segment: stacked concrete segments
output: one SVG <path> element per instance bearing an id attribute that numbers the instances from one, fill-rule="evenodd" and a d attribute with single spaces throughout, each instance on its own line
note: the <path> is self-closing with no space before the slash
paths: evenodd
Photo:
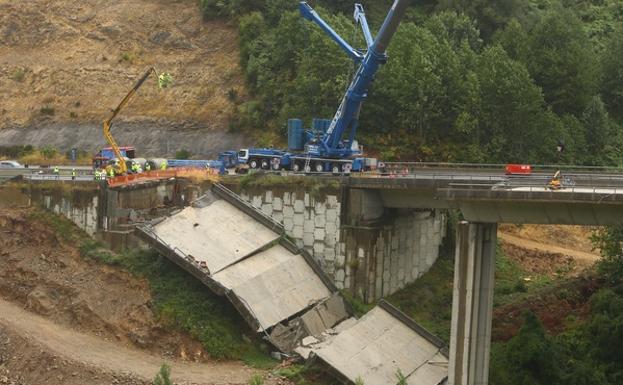
<path id="1" fill-rule="evenodd" d="M 193 274 L 218 293 L 227 296 L 253 328 L 260 332 L 264 332 L 330 297 L 332 293 L 332 287 L 326 285 L 302 255 L 279 244 L 280 235 L 229 202 L 210 193 L 192 205 L 155 224 L 139 228 L 142 237 L 155 246 L 176 263 Z"/>
<path id="2" fill-rule="evenodd" d="M 409 384 L 438 385 L 446 378 L 447 361 L 442 344 L 407 317 L 389 305 L 382 303 L 359 320 L 352 317 L 352 312 L 331 281 L 325 275 L 309 253 L 280 236 L 285 230 L 269 216 L 269 207 L 255 209 L 223 186 L 219 186 L 190 206 L 159 222 L 138 229 L 140 235 L 169 258 L 199 279 L 218 294 L 226 295 L 252 327 L 265 334 L 270 342 L 280 350 L 287 353 L 295 352 L 306 358 L 318 357 L 346 381 L 356 381 L 359 377 L 367 384 L 386 384 L 395 382 L 398 369 L 407 376 Z M 324 208 L 325 213 L 331 209 L 337 202 L 332 200 Z M 305 202 L 302 209 L 295 199 L 296 211 L 304 212 Z M 324 218 L 317 223 L 327 226 Z"/>

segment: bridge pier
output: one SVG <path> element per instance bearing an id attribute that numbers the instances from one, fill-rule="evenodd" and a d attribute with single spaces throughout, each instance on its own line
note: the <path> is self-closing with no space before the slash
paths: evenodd
<path id="1" fill-rule="evenodd" d="M 491 341 L 492 309 L 493 298 L 497 228 L 497 223 L 471 223 L 463 221 L 458 224 L 457 230 L 455 264 L 449 370 L 448 385 L 488 385 L 490 345 Z"/>

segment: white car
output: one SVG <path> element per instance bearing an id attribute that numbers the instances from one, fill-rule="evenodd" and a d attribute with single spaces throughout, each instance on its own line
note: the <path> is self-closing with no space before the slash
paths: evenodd
<path id="1" fill-rule="evenodd" d="M 16 161 L 10 160 L 1 160 L 0 163 L 0 169 L 22 168 L 24 168 L 24 166 L 23 165 Z"/>

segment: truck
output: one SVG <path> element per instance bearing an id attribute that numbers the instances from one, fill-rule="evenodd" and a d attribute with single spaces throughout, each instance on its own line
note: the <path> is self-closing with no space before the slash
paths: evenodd
<path id="1" fill-rule="evenodd" d="M 92 158 L 92 165 L 94 169 L 100 169 L 104 168 L 108 165 L 110 161 L 116 159 L 116 155 L 113 147 L 106 147 L 98 151 Z M 131 159 L 135 158 L 136 150 L 134 146 L 119 146 L 118 149 L 122 157 L 127 159 Z"/>
<path id="2" fill-rule="evenodd" d="M 301 120 L 291 118 L 288 122 L 288 150 L 265 148 L 255 148 L 241 149 L 238 157 L 240 162 L 253 169 L 293 170 L 291 171 L 346 173 L 353 171 L 365 171 L 376 167 L 376 160 L 372 158 L 365 158 L 356 138 L 359 116 L 363 102 L 367 96 L 368 89 L 381 65 L 387 62 L 386 50 L 406 11 L 410 0 L 395 0 L 386 17 L 376 38 L 372 37 L 362 4 L 355 4 L 354 16 L 356 23 L 361 26 L 367 47 L 365 52 L 352 47 L 319 16 L 307 2 L 300 2 L 299 9 L 304 18 L 315 23 L 323 30 L 352 58 L 358 68 L 333 118 L 329 119 L 314 119 L 311 129 L 303 129 Z"/>

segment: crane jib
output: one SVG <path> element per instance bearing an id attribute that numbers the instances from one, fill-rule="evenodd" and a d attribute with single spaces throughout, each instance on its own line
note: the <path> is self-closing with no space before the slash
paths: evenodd
<path id="1" fill-rule="evenodd" d="M 322 144 L 322 155 L 340 157 L 346 157 L 359 154 L 360 150 L 356 146 L 355 136 L 362 102 L 366 98 L 368 88 L 380 66 L 386 62 L 387 58 L 385 52 L 402 19 L 411 0 L 395 0 L 384 21 L 376 38 L 372 41 L 370 31 L 361 5 L 357 4 L 355 8 L 355 20 L 361 25 L 368 48 L 364 56 L 359 51 L 355 50 L 340 36 L 305 2 L 300 2 L 300 10 L 303 17 L 314 22 L 324 30 L 359 66 L 334 116 L 330 125 L 321 140 Z M 348 139 L 343 140 L 343 135 L 349 129 Z"/>

